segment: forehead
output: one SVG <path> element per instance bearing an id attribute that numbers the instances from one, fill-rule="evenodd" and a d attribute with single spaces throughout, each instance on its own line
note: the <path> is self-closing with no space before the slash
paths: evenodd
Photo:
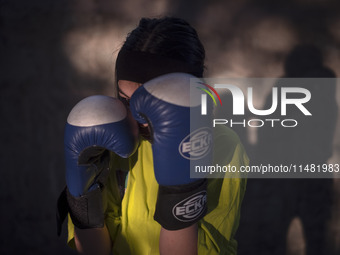
<path id="1" fill-rule="evenodd" d="M 124 80 L 119 80 L 118 83 L 118 91 L 119 95 L 128 98 L 130 98 L 135 91 L 141 86 L 141 84 L 136 82 Z"/>
<path id="2" fill-rule="evenodd" d="M 141 85 L 141 84 L 136 82 L 124 80 L 119 80 L 118 83 L 118 85 L 120 89 L 124 88 L 133 87 L 137 87 Z"/>

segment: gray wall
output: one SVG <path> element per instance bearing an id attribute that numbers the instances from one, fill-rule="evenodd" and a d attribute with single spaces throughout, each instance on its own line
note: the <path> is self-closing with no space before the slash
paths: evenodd
<path id="1" fill-rule="evenodd" d="M 0 56 L 1 138 L 0 161 L 1 165 L 0 192 L 0 254 L 74 254 L 65 244 L 65 234 L 60 238 L 56 237 L 55 216 L 55 206 L 57 197 L 64 186 L 63 129 L 68 113 L 76 102 L 89 95 L 98 94 L 113 95 L 113 70 L 116 53 L 128 32 L 137 25 L 141 16 L 155 17 L 165 14 L 173 14 L 187 19 L 198 31 L 206 48 L 207 58 L 207 76 L 212 77 L 218 76 L 277 77 L 283 74 L 282 63 L 284 57 L 296 43 L 312 41 L 324 50 L 327 64 L 340 76 L 340 32 L 339 5 L 334 1 L 290 1 L 178 1 L 127 0 L 123 1 L 90 1 L 71 0 L 11 1 L 1 0 L 0 5 Z M 332 242 L 339 248 L 340 225 L 338 216 L 333 217 Z M 339 162 L 340 133 L 338 133 L 334 142 L 335 149 L 333 160 Z M 334 192 L 339 194 L 340 181 L 335 181 Z M 339 211 L 339 200 L 333 206 L 333 212 Z"/>

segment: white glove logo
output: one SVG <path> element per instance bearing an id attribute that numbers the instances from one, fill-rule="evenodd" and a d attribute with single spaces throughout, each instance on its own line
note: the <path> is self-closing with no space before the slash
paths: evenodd
<path id="1" fill-rule="evenodd" d="M 183 200 L 175 205 L 172 210 L 174 217 L 180 221 L 185 222 L 193 221 L 201 215 L 206 207 L 207 197 L 206 191 L 201 191 Z"/>
<path id="2" fill-rule="evenodd" d="M 200 159 L 204 157 L 210 152 L 212 144 L 212 134 L 211 129 L 207 128 L 201 128 L 194 131 L 187 136 L 183 139 L 179 146 L 179 152 L 181 155 L 183 157 L 190 160 L 195 160 Z"/>

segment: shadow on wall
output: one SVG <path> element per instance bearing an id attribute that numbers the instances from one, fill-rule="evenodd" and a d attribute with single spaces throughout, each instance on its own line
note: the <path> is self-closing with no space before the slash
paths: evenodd
<path id="1" fill-rule="evenodd" d="M 262 254 L 283 255 L 287 254 L 287 238 L 289 227 L 293 219 L 298 217 L 301 221 L 304 238 L 300 235 L 300 243 L 305 241 L 305 255 L 336 254 L 334 239 L 329 241 L 329 230 L 333 200 L 333 173 L 321 175 L 326 179 L 249 179 L 247 191 L 243 205 L 241 222 L 239 232 L 239 254 Z M 306 84 L 305 88 L 309 90 L 313 96 L 307 107 L 313 113 L 312 117 L 308 118 L 302 114 L 299 109 L 295 107 L 288 110 L 286 118 L 298 120 L 298 126 L 292 129 L 279 126 L 258 128 L 258 140 L 251 156 L 253 165 L 268 164 L 279 166 L 292 164 L 304 166 L 313 163 L 317 165 L 325 164 L 332 155 L 335 128 L 338 109 L 335 96 L 335 80 L 327 80 Z M 322 56 L 319 49 L 311 45 L 298 45 L 288 54 L 284 66 L 285 73 L 284 78 L 335 78 L 334 72 L 323 64 Z M 269 109 L 272 103 L 271 94 L 266 101 L 264 109 Z M 279 115 L 273 115 L 272 119 L 280 119 Z M 284 83 L 283 87 L 292 86 Z M 289 250 L 294 250 L 290 246 Z"/>

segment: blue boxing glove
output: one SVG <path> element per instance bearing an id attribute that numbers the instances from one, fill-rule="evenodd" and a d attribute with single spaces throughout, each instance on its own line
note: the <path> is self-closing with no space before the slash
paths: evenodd
<path id="1" fill-rule="evenodd" d="M 68 211 L 75 226 L 81 229 L 104 227 L 104 207 L 101 190 L 102 190 L 109 173 L 109 155 L 111 151 L 122 157 L 126 158 L 135 152 L 138 144 L 138 125 L 122 102 L 115 98 L 104 96 L 92 96 L 82 100 L 73 108 L 68 117 L 66 125 L 64 138 L 66 169 L 66 179 L 67 187 L 62 194 L 58 201 L 59 215 L 59 226 L 61 218 L 65 217 L 65 210 L 61 209 L 67 207 Z M 62 227 L 58 226 L 59 235 Z"/>
<path id="2" fill-rule="evenodd" d="M 194 76 L 182 73 L 173 73 L 158 77 L 149 81 L 135 91 L 130 100 L 130 106 L 132 114 L 137 121 L 141 123 L 148 124 L 150 130 L 153 155 L 155 177 L 159 185 L 158 195 L 154 219 L 161 224 L 163 228 L 170 230 L 176 230 L 188 227 L 196 222 L 204 216 L 206 212 L 206 179 L 194 179 L 190 178 L 190 168 L 193 162 L 200 164 L 208 164 L 211 159 L 211 130 L 205 126 L 208 124 L 203 122 L 195 126 L 194 131 L 190 121 L 190 114 L 200 114 L 200 103 L 190 101 L 190 78 L 195 78 Z"/>

